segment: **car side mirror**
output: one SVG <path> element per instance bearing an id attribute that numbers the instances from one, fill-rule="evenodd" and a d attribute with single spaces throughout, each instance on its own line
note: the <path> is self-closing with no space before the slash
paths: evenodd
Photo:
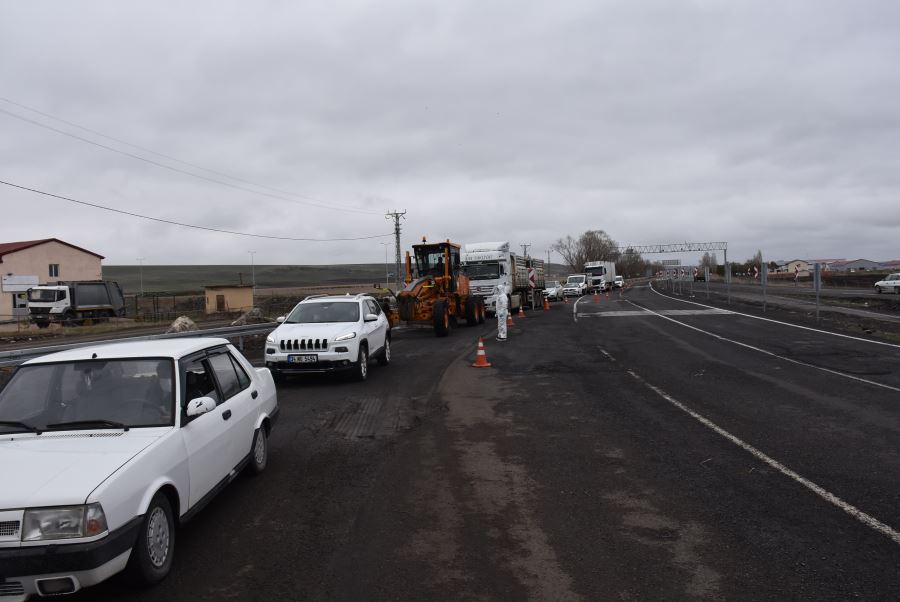
<path id="1" fill-rule="evenodd" d="M 191 400 L 187 406 L 186 413 L 188 417 L 195 417 L 212 411 L 217 405 L 215 400 L 210 397 L 200 397 Z"/>
<path id="2" fill-rule="evenodd" d="M 276 318 L 276 322 L 279 323 L 279 324 L 284 322 L 286 318 L 285 316 L 280 316 Z"/>
<path id="3" fill-rule="evenodd" d="M 369 313 L 364 316 L 364 321 L 366 322 L 370 322 L 377 321 L 378 317 L 375 313 Z"/>

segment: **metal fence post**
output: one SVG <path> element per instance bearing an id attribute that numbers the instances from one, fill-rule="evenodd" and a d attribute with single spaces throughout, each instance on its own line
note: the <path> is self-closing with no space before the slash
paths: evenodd
<path id="1" fill-rule="evenodd" d="M 707 300 L 709 300 L 710 296 L 709 289 L 709 280 L 710 276 L 709 267 L 707 264 L 704 268 L 704 273 L 706 293 Z"/>
<path id="2" fill-rule="evenodd" d="M 821 278 L 821 268 L 820 263 L 814 263 L 814 284 L 816 296 L 816 320 L 818 324 L 820 315 L 820 300 Z"/>
<path id="3" fill-rule="evenodd" d="M 767 289 L 767 275 L 768 269 L 764 261 L 761 261 L 761 283 L 762 287 L 763 307 L 763 313 L 765 313 L 767 307 L 766 303 L 767 299 L 766 297 Z"/>

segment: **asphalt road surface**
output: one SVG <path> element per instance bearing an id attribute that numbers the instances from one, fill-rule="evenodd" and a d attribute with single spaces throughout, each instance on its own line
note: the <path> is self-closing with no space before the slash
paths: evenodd
<path id="1" fill-rule="evenodd" d="M 179 533 L 172 575 L 153 590 L 133 591 L 114 581 L 84 592 L 79 599 L 151 600 L 294 599 L 329 600 L 659 600 L 663 599 L 754 600 L 897 600 L 900 586 L 900 348 L 754 318 L 668 298 L 643 286 L 595 303 L 590 297 L 516 319 L 506 343 L 495 342 L 490 327 L 459 327 L 445 340 L 415 329 L 395 332 L 393 365 L 372 368 L 368 383 L 350 383 L 334 378 L 299 378 L 279 387 L 282 416 L 271 439 L 270 463 L 263 476 L 241 476 Z M 478 335 L 484 335 L 490 369 L 472 369 Z"/>

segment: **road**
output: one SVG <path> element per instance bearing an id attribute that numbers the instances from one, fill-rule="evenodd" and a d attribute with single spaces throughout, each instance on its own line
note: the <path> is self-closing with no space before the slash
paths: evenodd
<path id="1" fill-rule="evenodd" d="M 319 377 L 289 381 L 278 389 L 283 414 L 271 439 L 270 464 L 261 477 L 242 476 L 179 533 L 173 574 L 155 589 L 134 592 L 114 581 L 85 592 L 75 599 L 158 600 L 294 599 L 382 600 L 473 599 L 485 600 L 738 599 L 896 600 L 900 591 L 900 347 L 801 328 L 675 300 L 642 286 L 595 303 L 589 298 L 516 319 L 507 343 L 494 342 L 490 327 L 458 328 L 445 340 L 415 329 L 396 333 L 393 365 L 373 368 L 366 384 Z M 484 336 L 491 369 L 471 369 L 478 335 Z"/>

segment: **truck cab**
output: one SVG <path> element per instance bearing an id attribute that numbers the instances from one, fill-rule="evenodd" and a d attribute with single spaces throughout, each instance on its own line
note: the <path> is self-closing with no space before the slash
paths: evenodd
<path id="1" fill-rule="evenodd" d="M 34 287 L 28 290 L 27 295 L 29 312 L 33 318 L 45 315 L 48 320 L 52 317 L 58 318 L 67 312 L 71 307 L 71 301 L 69 297 L 69 287 L 65 286 L 58 286 L 47 285 Z"/>

